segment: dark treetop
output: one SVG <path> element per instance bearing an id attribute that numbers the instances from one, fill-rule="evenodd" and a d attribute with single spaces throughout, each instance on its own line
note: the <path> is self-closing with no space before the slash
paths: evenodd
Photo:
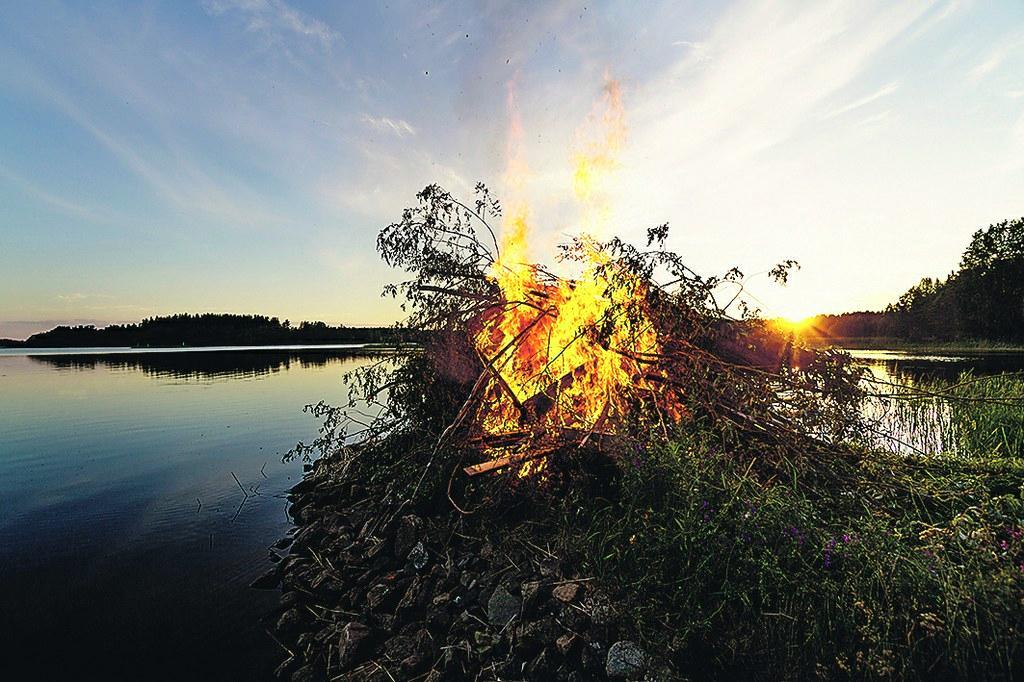
<path id="1" fill-rule="evenodd" d="M 391 342 L 398 338 L 395 330 L 388 327 L 360 327 L 330 326 L 322 322 L 302 322 L 294 327 L 289 320 L 257 315 L 210 314 L 179 314 L 170 316 L 148 318 L 137 324 L 112 325 L 102 328 L 91 326 L 59 326 L 49 331 L 35 334 L 24 341 L 6 339 L 0 340 L 0 347 L 161 347 L 247 345 L 326 344 Z"/>

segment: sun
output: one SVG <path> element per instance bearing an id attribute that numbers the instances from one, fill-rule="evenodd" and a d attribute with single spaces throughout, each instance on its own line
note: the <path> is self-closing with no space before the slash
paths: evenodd
<path id="1" fill-rule="evenodd" d="M 815 316 L 810 316 L 799 319 L 795 319 L 786 317 L 780 317 L 773 320 L 774 324 L 779 327 L 782 331 L 799 335 L 811 329 L 815 320 Z"/>

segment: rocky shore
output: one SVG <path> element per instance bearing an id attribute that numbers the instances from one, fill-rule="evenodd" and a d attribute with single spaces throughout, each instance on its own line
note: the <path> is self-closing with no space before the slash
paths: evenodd
<path id="1" fill-rule="evenodd" d="M 388 491 L 344 479 L 337 461 L 320 460 L 290 494 L 290 512 L 297 526 L 293 535 L 274 546 L 275 566 L 253 586 L 282 589 L 280 609 L 271 628 L 285 655 L 277 676 L 296 681 L 331 680 L 620 680 L 657 679 L 647 653 L 635 643 L 614 598 L 595 578 L 578 573 L 573 557 L 566 556 L 544 522 L 544 508 L 511 489 L 508 502 L 497 507 L 508 513 L 463 513 L 446 501 L 424 511 L 390 499 Z"/>

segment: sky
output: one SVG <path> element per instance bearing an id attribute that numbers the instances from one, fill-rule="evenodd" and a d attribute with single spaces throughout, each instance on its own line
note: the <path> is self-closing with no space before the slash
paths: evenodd
<path id="1" fill-rule="evenodd" d="M 401 276 L 378 261 L 375 235 L 432 182 L 468 198 L 477 180 L 503 194 L 510 124 L 509 93 L 521 120 L 533 258 L 548 263 L 558 242 L 582 228 L 572 189 L 572 151 L 610 76 L 622 92 L 626 134 L 613 176 L 603 189 L 609 210 L 608 233 L 639 240 L 649 226 L 671 223 L 668 245 L 706 275 L 740 267 L 751 302 L 770 317 L 881 308 L 924 276 L 944 276 L 954 269 L 974 230 L 1024 213 L 1024 4 L 1018 0 L 815 0 L 738 0 L 734 2 L 437 2 L 338 3 L 291 0 L 218 0 L 92 3 L 0 0 L 0 337 L 20 338 L 58 323 L 104 323 L 178 312 L 240 312 L 354 325 L 390 323 L 402 316 L 396 302 L 380 298 L 381 287 Z M 785 288 L 764 273 L 784 258 L 801 263 Z"/>

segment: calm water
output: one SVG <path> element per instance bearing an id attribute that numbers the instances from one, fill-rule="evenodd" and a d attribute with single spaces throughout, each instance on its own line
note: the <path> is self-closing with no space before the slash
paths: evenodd
<path id="1" fill-rule="evenodd" d="M 280 655 L 260 621 L 277 604 L 278 592 L 253 590 L 246 586 L 270 566 L 267 548 L 290 530 L 283 493 L 302 476 L 302 463 L 282 464 L 280 455 L 297 442 L 315 437 L 317 423 L 301 410 L 309 402 L 343 399 L 342 372 L 373 360 L 342 349 L 236 350 L 211 352 L 111 352 L 80 354 L 0 351 L 0 645 L 0 679 L 263 679 L 268 678 Z M 244 496 L 232 472 L 249 494 Z"/>
<path id="2" fill-rule="evenodd" d="M 877 378 L 897 382 L 925 378 L 951 381 L 956 380 L 964 371 L 970 371 L 977 376 L 981 376 L 1024 371 L 1024 353 L 1004 352 L 927 353 L 887 350 L 852 350 L 848 351 L 858 362 L 870 368 Z"/>
<path id="3" fill-rule="evenodd" d="M 0 351 L 0 651 L 0 679 L 267 679 L 281 656 L 260 622 L 277 605 L 277 591 L 256 591 L 246 586 L 269 566 L 268 547 L 290 530 L 283 493 L 301 477 L 301 463 L 282 464 L 280 456 L 299 440 L 311 440 L 318 426 L 301 408 L 322 399 L 339 401 L 346 396 L 340 377 L 346 370 L 374 361 L 345 348 L 319 349 L 252 349 L 169 351 L 92 350 L 87 352 Z M 1024 370 L 1024 355 L 927 356 L 879 351 L 855 351 L 860 361 L 891 378 L 928 374 L 953 378 L 968 367 L 980 373 Z"/>
<path id="4" fill-rule="evenodd" d="M 869 441 L 873 446 L 899 453 L 960 453 L 965 441 L 961 432 L 962 421 L 956 418 L 961 405 L 938 398 L 927 398 L 913 401 L 895 400 L 884 397 L 887 392 L 905 393 L 899 386 L 912 385 L 921 380 L 941 380 L 955 383 L 964 372 L 970 372 L 977 377 L 1024 372 L 1024 353 L 989 352 L 930 354 L 885 350 L 851 350 L 851 356 L 869 369 L 874 378 L 883 382 L 870 385 L 868 390 L 880 394 L 865 400 L 863 411 L 873 428 Z"/>

